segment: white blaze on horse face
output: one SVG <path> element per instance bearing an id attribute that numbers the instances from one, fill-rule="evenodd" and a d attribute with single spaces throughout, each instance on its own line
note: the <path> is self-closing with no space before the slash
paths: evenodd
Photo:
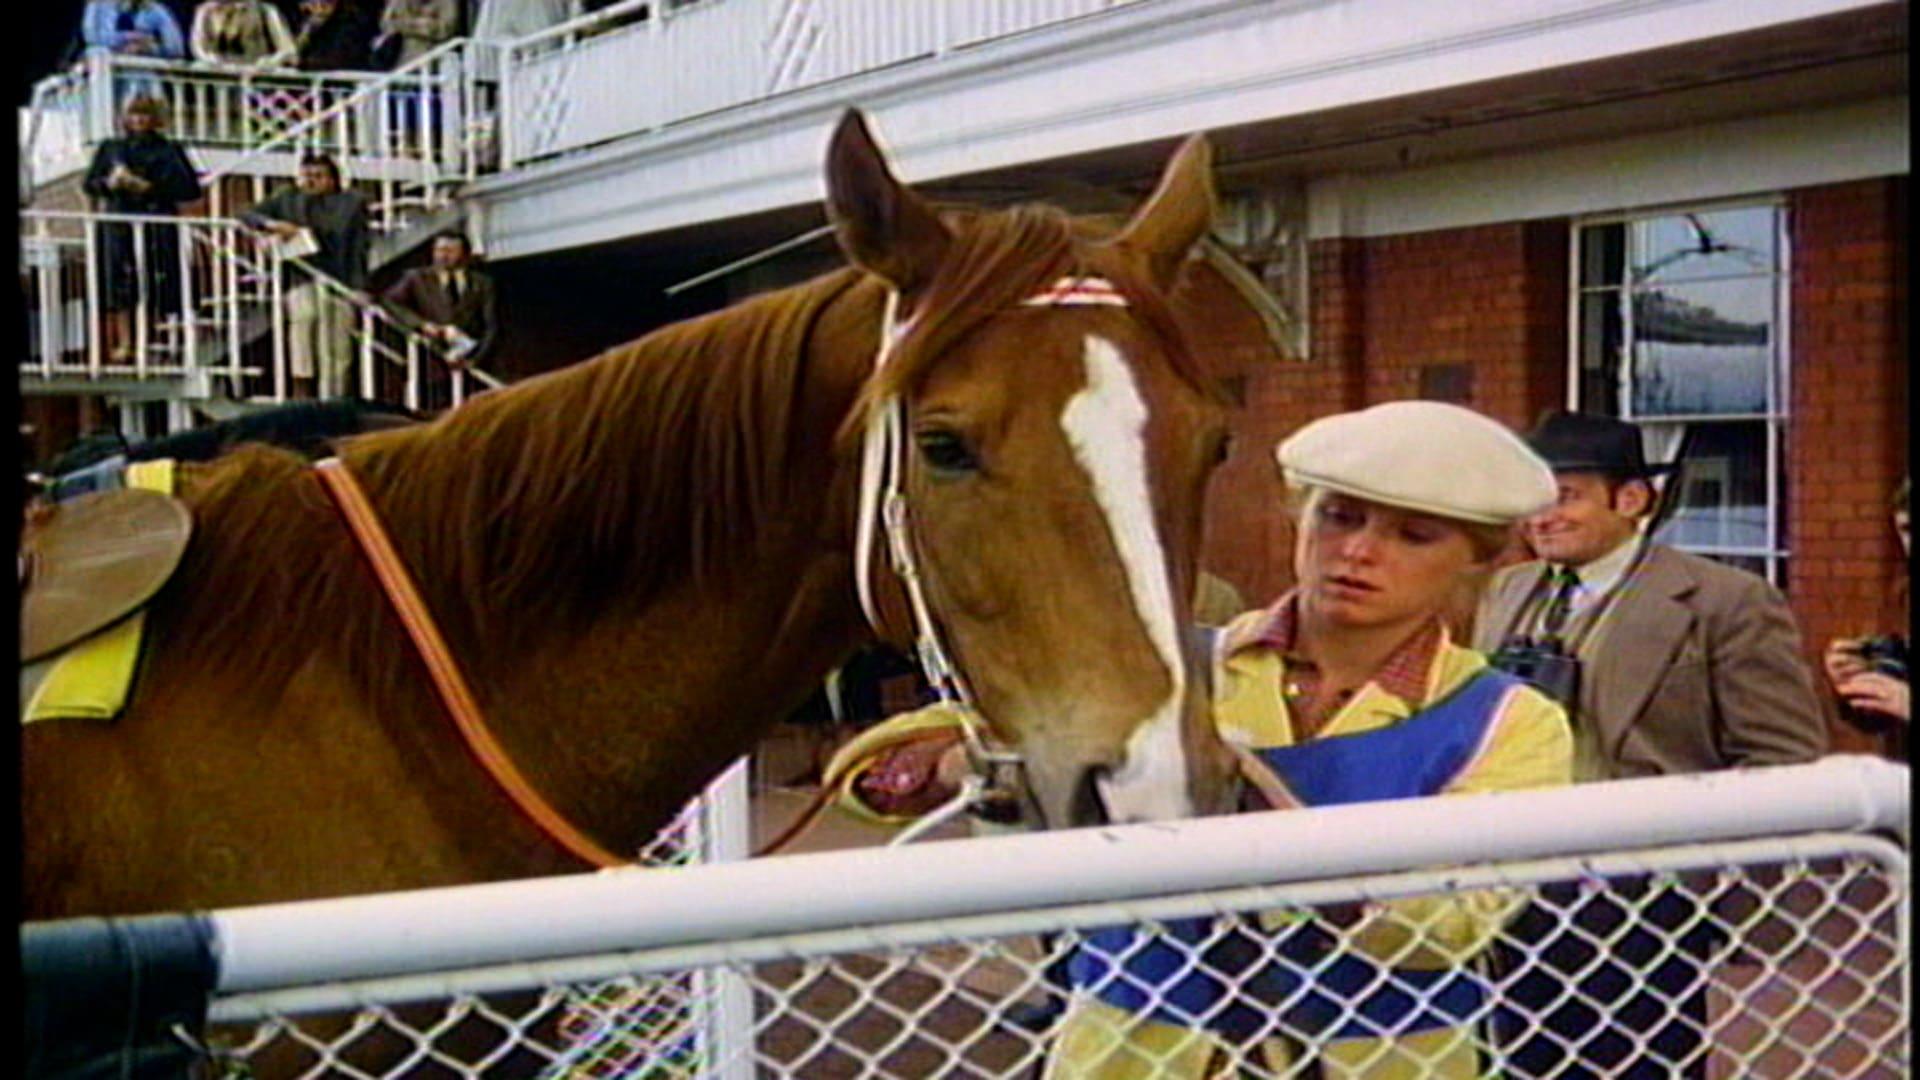
<path id="1" fill-rule="evenodd" d="M 1085 340 L 1084 361 L 1087 382 L 1062 411 L 1062 426 L 1076 459 L 1088 475 L 1096 501 L 1102 509 L 1132 593 L 1136 614 L 1168 671 L 1170 694 L 1139 726 L 1127 742 L 1125 763 L 1097 781 L 1109 818 L 1115 822 L 1191 817 L 1193 809 L 1188 789 L 1180 710 L 1186 694 L 1174 604 L 1148 483 L 1145 432 L 1149 413 L 1128 365 L 1114 343 L 1090 334 Z"/>

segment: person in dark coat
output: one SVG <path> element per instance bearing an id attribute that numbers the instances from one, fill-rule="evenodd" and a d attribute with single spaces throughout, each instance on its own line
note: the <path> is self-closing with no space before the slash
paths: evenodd
<path id="1" fill-rule="evenodd" d="M 130 100 L 122 115 L 123 136 L 106 140 L 95 153 L 82 184 L 98 212 L 129 215 L 177 216 L 181 204 L 201 199 L 203 190 L 195 170 L 181 146 L 164 135 L 165 107 L 158 98 L 138 96 Z M 96 226 L 98 270 L 109 356 L 119 363 L 131 358 L 134 345 L 133 315 L 143 307 L 148 320 L 159 320 L 180 314 L 180 254 L 177 226 L 165 223 L 137 226 L 128 222 L 104 222 Z"/>
<path id="2" fill-rule="evenodd" d="M 375 27 L 356 10 L 338 0 L 304 0 L 301 6 L 304 17 L 296 34 L 296 67 L 305 71 L 356 71 L 371 69 L 371 47 Z"/>

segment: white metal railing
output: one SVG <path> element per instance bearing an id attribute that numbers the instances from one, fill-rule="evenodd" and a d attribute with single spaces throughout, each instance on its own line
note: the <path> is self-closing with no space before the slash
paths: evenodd
<path id="1" fill-rule="evenodd" d="M 108 382 L 178 381 L 182 395 L 206 397 L 218 386 L 237 401 L 280 402 L 291 393 L 286 293 L 289 283 L 308 286 L 352 310 L 352 387 L 332 386 L 323 374 L 320 393 L 355 391 L 363 398 L 422 409 L 431 365 L 445 362 L 442 349 L 391 312 L 300 260 L 284 260 L 237 220 L 53 211 L 23 211 L 21 228 L 22 278 L 28 313 L 28 348 L 19 370 L 43 390 Z M 450 376 L 451 404 L 460 404 L 471 391 L 470 380 L 497 387 L 501 381 L 479 370 L 455 367 Z M 105 328 L 118 319 L 124 331 L 120 341 L 108 342 Z M 105 269 L 109 250 L 118 252 L 114 269 Z"/>
<path id="2" fill-rule="evenodd" d="M 1074 954 L 1132 962 L 1111 935 L 1136 926 L 1147 941 L 1182 942 L 1184 962 L 1260 1023 L 1256 1043 L 1217 1046 L 1250 1075 L 1293 1076 L 1332 1045 L 1305 1015 L 1304 993 L 1375 1035 L 1402 1034 L 1359 1001 L 1392 989 L 1407 1003 L 1440 1009 L 1436 979 L 1468 992 L 1445 1047 L 1392 1052 L 1470 1052 L 1494 1067 L 1526 1037 L 1597 1039 L 1610 1033 L 1624 991 L 1568 975 L 1570 997 L 1597 1009 L 1591 1032 L 1568 1035 L 1525 1005 L 1518 987 L 1571 944 L 1603 956 L 1640 941 L 1642 967 L 1686 956 L 1702 1009 L 1653 994 L 1648 1001 L 1692 1026 L 1696 1056 L 1721 1076 L 1903 1076 L 1908 1028 L 1909 874 L 1903 843 L 1909 828 L 1908 770 L 1877 759 L 1835 758 L 1811 765 L 1739 772 L 803 855 L 657 873 L 599 874 L 230 910 L 211 916 L 222 966 L 213 1013 L 216 1052 L 268 1068 L 315 1076 L 344 1068 L 379 1074 L 377 1042 L 395 1040 L 394 1069 L 425 1060 L 472 1077 L 510 1053 L 547 1063 L 547 1075 L 947 1075 L 1010 1075 L 1097 1044 L 1152 1060 L 1169 1046 L 1141 1038 L 1144 1011 L 1194 1009 L 1132 972 L 1118 979 L 1143 1005 L 1104 1013 L 1091 999 L 1116 985 L 1078 978 L 1062 1027 L 1033 1032 L 1008 1021 L 1009 1008 L 1059 990 L 1057 963 Z M 702 978 L 753 991 L 727 999 L 751 1014 L 716 1032 L 660 988 Z M 1249 974 L 1264 966 L 1301 984 L 1284 999 Z M 1339 965 L 1373 963 L 1373 983 L 1342 987 Z M 1518 930 L 1522 910 L 1547 913 L 1550 934 Z M 357 1009 L 350 1025 L 303 1015 Z M 1188 1026 L 1211 1032 L 1223 1013 L 1208 1010 Z"/>
<path id="3" fill-rule="evenodd" d="M 215 217 L 231 213 L 222 176 L 247 175 L 258 199 L 269 175 L 291 175 L 298 154 L 314 150 L 335 156 L 349 177 L 374 186 L 375 229 L 386 233 L 404 227 L 414 216 L 450 204 L 453 190 L 477 177 L 494 155 L 494 84 L 480 77 L 475 57 L 493 46 L 457 38 L 391 72 L 303 72 L 282 68 L 228 67 L 99 53 L 37 85 L 23 137 L 23 160 L 29 172 L 27 188 L 83 169 L 95 147 L 118 132 L 115 106 L 135 87 L 160 96 L 169 107 L 170 136 L 218 163 L 206 178 Z"/>
<path id="4" fill-rule="evenodd" d="M 480 77 L 477 57 L 494 47 L 463 38 L 446 42 L 394 71 L 359 77 L 350 85 L 333 85 L 321 93 L 297 92 L 273 129 L 243 146 L 241 154 L 213 171 L 206 179 L 214 214 L 225 212 L 228 195 L 223 176 L 248 176 L 251 202 L 265 197 L 267 175 L 287 171 L 286 158 L 308 152 L 325 152 L 335 157 L 351 179 L 374 187 L 372 228 L 383 233 L 399 231 L 421 215 L 449 206 L 459 188 L 477 177 L 496 155 L 494 129 L 496 118 L 493 82 Z"/>
<path id="5" fill-rule="evenodd" d="M 628 1 L 507 44 L 502 73 L 503 169 L 891 65 L 917 61 L 1144 0 L 958 0 L 905 4 L 890 0 L 706 0 L 662 6 L 649 0 Z"/>

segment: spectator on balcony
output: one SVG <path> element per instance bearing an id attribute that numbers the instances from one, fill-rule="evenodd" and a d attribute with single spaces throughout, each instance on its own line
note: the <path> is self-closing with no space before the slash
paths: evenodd
<path id="1" fill-rule="evenodd" d="M 371 52 L 372 26 L 355 11 L 338 0 L 303 0 L 301 7 L 304 17 L 295 38 L 296 66 L 303 71 L 362 71 L 371 68 Z"/>
<path id="2" fill-rule="evenodd" d="M 186 56 L 185 40 L 177 20 L 171 10 L 157 0 L 90 0 L 83 9 L 82 34 L 88 55 L 103 53 L 159 59 L 180 59 Z"/>
<path id="3" fill-rule="evenodd" d="M 344 190 L 338 166 L 328 154 L 310 153 L 301 159 L 296 187 L 280 191 L 239 216 L 242 222 L 283 242 L 296 239 L 303 230 L 311 235 L 318 249 L 300 261 L 334 280 L 322 280 L 290 259 L 283 268 L 289 342 L 289 362 L 295 397 L 312 397 L 316 388 L 322 398 L 340 392 L 353 358 L 353 331 L 356 303 L 366 303 L 370 235 L 367 200 L 356 192 Z"/>
<path id="4" fill-rule="evenodd" d="M 193 58 L 205 64 L 223 66 L 263 66 L 291 63 L 296 50 L 293 36 L 280 10 L 265 0 L 204 0 L 194 13 L 190 37 Z"/>
<path id="5" fill-rule="evenodd" d="M 109 54 L 146 59 L 184 59 L 186 54 L 184 37 L 174 13 L 158 0 L 88 0 L 82 15 L 82 33 L 86 55 Z M 134 96 L 161 97 L 162 89 L 158 76 L 150 72 L 115 75 L 115 101 L 123 104 Z"/>
<path id="6" fill-rule="evenodd" d="M 380 18 L 380 34 L 374 45 L 376 54 L 384 54 L 390 47 L 395 50 L 391 67 L 403 67 L 457 36 L 460 28 L 460 12 L 456 0 L 386 0 Z"/>
<path id="7" fill-rule="evenodd" d="M 93 156 L 82 184 L 96 211 L 110 214 L 176 217 L 181 205 L 201 198 L 203 191 L 195 170 L 182 148 L 163 134 L 166 108 L 158 98 L 138 95 L 129 101 L 122 113 L 122 136 L 103 141 Z M 106 313 L 104 343 L 113 362 L 129 361 L 135 346 L 134 315 L 142 309 L 149 328 L 180 313 L 180 293 L 178 225 L 160 222 L 150 224 L 115 221 L 97 225 L 97 254 L 103 306 Z"/>
<path id="8" fill-rule="evenodd" d="M 434 410 L 451 404 L 449 368 L 463 368 L 484 358 L 492 347 L 496 331 L 496 294 L 492 277 L 472 268 L 471 244 L 465 233 L 449 230 L 433 238 L 430 267 L 409 270 L 383 294 L 383 301 L 400 312 L 403 319 L 443 345 L 445 362 L 428 362 L 421 409 Z"/>

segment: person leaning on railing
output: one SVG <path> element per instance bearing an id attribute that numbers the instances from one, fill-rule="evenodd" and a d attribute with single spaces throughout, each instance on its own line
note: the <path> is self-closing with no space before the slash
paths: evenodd
<path id="1" fill-rule="evenodd" d="M 295 397 L 312 397 L 316 375 L 320 397 L 338 391 L 341 378 L 349 371 L 353 355 L 354 300 L 365 304 L 372 299 L 364 293 L 369 277 L 370 230 L 366 197 L 343 187 L 338 165 L 330 155 L 314 153 L 302 157 L 295 188 L 283 189 L 240 215 L 241 222 L 281 243 L 296 241 L 304 230 L 318 248 L 303 258 L 309 266 L 335 279 L 352 292 L 350 297 L 316 280 L 290 261 L 283 268 L 290 366 Z"/>
<path id="2" fill-rule="evenodd" d="M 195 10 L 189 37 L 192 57 L 202 63 L 221 66 L 254 66 L 290 62 L 295 52 L 295 41 L 282 13 L 266 0 L 204 0 Z"/>
<path id="3" fill-rule="evenodd" d="M 1555 490 L 1549 468 L 1506 428 L 1467 409 L 1435 402 L 1398 402 L 1315 421 L 1283 442 L 1276 453 L 1294 498 L 1296 586 L 1268 607 L 1233 619 L 1215 646 L 1213 717 L 1221 736 L 1259 759 L 1248 770 L 1261 797 L 1250 809 L 1296 809 L 1361 801 L 1547 787 L 1571 781 L 1572 738 L 1560 706 L 1450 638 L 1444 616 L 1457 591 L 1483 578 L 1511 541 L 1514 522 L 1551 503 Z M 1483 1076 L 1475 1019 L 1486 1012 L 1489 992 L 1475 961 L 1524 896 L 1501 890 L 1249 915 L 1165 920 L 1158 931 L 1126 927 L 1089 931 L 1068 965 L 1074 995 L 1048 1061 L 1049 1078 L 1210 1077 L 1222 1058 L 1283 1074 L 1308 1061 L 1341 1077 Z M 928 767 L 946 705 L 893 720 L 895 752 L 883 725 L 863 735 L 859 752 L 829 766 L 844 806 L 897 813 L 925 812 L 963 767 L 947 749 Z M 905 753 L 918 771 L 902 776 L 896 758 Z"/>

